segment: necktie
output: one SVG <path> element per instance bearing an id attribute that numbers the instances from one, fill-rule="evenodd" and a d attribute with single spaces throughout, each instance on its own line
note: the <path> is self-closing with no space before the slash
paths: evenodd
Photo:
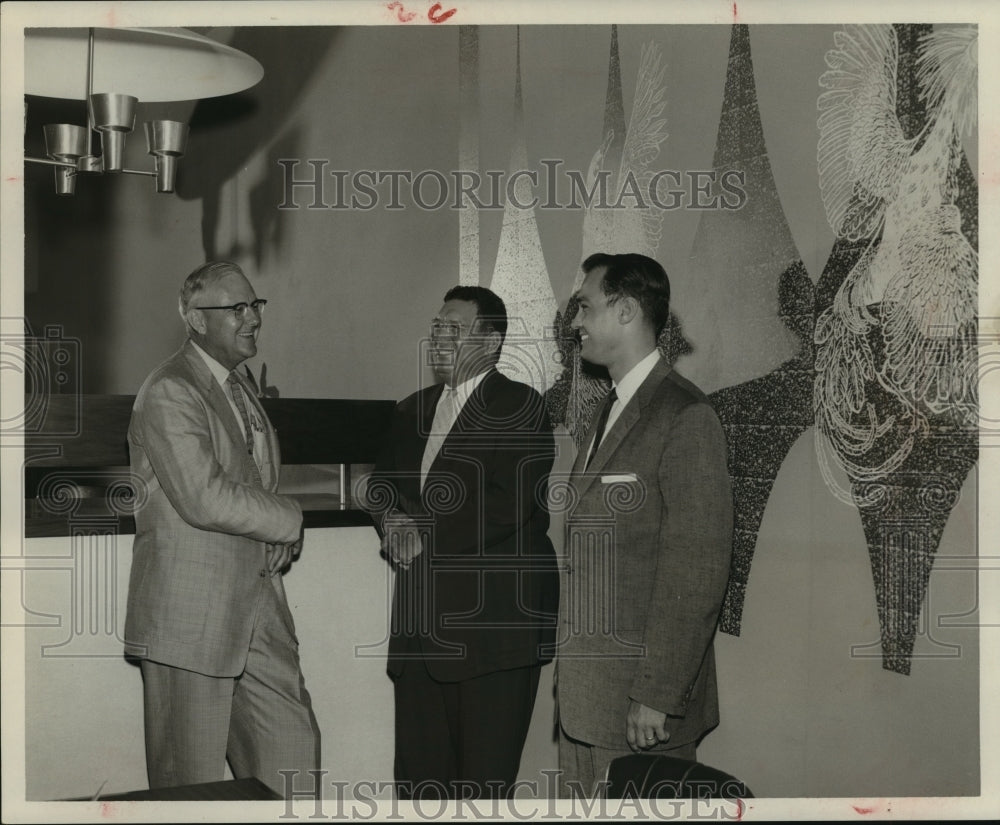
<path id="1" fill-rule="evenodd" d="M 437 405 L 429 437 L 426 444 L 421 466 L 421 492 L 424 486 L 428 472 L 457 417 L 458 412 L 457 393 L 455 389 L 445 386 Z"/>
<path id="2" fill-rule="evenodd" d="M 598 449 L 604 434 L 608 419 L 612 408 L 617 400 L 616 390 L 613 387 L 606 399 L 605 403 L 598 421 L 593 443 L 585 468 L 588 467 Z"/>
<path id="3" fill-rule="evenodd" d="M 239 381 L 235 374 L 231 372 L 227 380 L 232 397 L 242 419 L 245 430 L 246 442 L 247 450 L 248 454 L 253 454 L 253 433 L 243 391 Z"/>

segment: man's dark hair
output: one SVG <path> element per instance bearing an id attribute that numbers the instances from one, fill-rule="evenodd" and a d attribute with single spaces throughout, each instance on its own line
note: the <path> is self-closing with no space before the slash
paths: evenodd
<path id="1" fill-rule="evenodd" d="M 599 267 L 606 267 L 601 286 L 602 291 L 608 298 L 610 304 L 622 297 L 632 297 L 639 303 L 644 317 L 652 326 L 658 339 L 667 323 L 669 316 L 670 284 L 664 268 L 655 260 L 639 253 L 618 254 L 594 253 L 583 262 L 582 269 L 586 274 Z"/>
<path id="2" fill-rule="evenodd" d="M 477 316 L 488 329 L 499 333 L 501 348 L 506 334 L 508 323 L 506 306 L 501 298 L 491 290 L 485 287 L 468 285 L 458 285 L 448 290 L 444 297 L 444 301 L 457 300 L 470 302 L 475 304 L 477 309 Z"/>

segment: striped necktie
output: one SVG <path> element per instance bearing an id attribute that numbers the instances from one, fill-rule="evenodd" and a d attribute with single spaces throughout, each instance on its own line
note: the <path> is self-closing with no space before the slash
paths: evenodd
<path id="1" fill-rule="evenodd" d="M 248 454 L 253 455 L 253 431 L 250 420 L 242 387 L 240 382 L 235 373 L 231 372 L 226 380 L 230 388 L 230 393 L 242 419 L 245 431 L 246 443 Z"/>

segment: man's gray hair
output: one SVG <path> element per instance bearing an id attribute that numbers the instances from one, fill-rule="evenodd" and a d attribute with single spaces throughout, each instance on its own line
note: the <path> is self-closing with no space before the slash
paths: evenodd
<path id="1" fill-rule="evenodd" d="M 194 297 L 224 276 L 233 272 L 242 275 L 244 274 L 238 264 L 228 261 L 210 261 L 199 266 L 187 276 L 179 293 L 179 311 L 182 317 L 186 319 L 186 314 Z"/>

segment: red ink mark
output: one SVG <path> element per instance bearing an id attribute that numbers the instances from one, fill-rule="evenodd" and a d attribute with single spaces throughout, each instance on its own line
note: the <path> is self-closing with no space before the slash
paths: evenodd
<path id="1" fill-rule="evenodd" d="M 440 3 L 435 3 L 429 9 L 427 14 L 429 21 L 435 24 L 441 23 L 449 19 L 458 9 L 453 8 L 447 11 L 442 11 L 442 7 Z"/>
<path id="2" fill-rule="evenodd" d="M 733 14 L 734 22 L 738 17 L 737 2 L 733 2 Z"/>
<path id="3" fill-rule="evenodd" d="M 871 814 L 875 812 L 875 807 L 865 808 L 856 806 L 852 806 L 857 813 L 861 815 L 867 815 Z"/>
<path id="4" fill-rule="evenodd" d="M 736 821 L 741 822 L 745 811 L 744 800 L 736 798 L 737 806 Z"/>
<path id="5" fill-rule="evenodd" d="M 101 816 L 107 818 L 111 818 L 113 815 L 113 807 L 111 803 L 105 802 L 101 802 Z"/>
<path id="6" fill-rule="evenodd" d="M 416 16 L 416 12 L 407 12 L 402 3 L 395 0 L 387 5 L 387 9 L 391 11 L 396 11 L 399 22 L 404 23 L 412 21 Z"/>

